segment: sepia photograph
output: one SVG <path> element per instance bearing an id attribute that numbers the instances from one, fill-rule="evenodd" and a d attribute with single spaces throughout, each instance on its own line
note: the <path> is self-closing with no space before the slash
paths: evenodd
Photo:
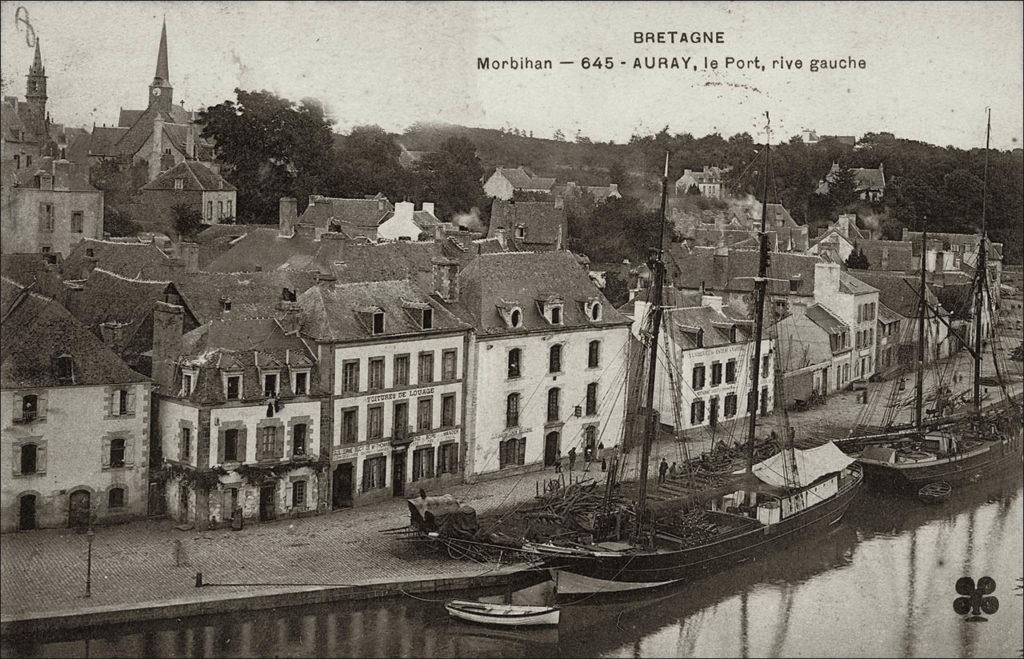
<path id="1" fill-rule="evenodd" d="M 1024 657 L 1024 3 L 791 1 L 113 1 L 0 1 L 0 657 Z"/>

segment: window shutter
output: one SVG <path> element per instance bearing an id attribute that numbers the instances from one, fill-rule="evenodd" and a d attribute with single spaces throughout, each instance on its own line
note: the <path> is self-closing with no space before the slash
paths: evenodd
<path id="1" fill-rule="evenodd" d="M 134 464 L 133 457 L 133 451 L 134 441 L 131 439 L 125 439 L 124 460 L 125 465 L 130 465 Z"/>
<path id="2" fill-rule="evenodd" d="M 110 403 L 109 414 L 113 416 L 119 415 L 120 408 L 119 404 L 120 400 L 120 390 L 114 390 L 110 396 Z"/>
<path id="3" fill-rule="evenodd" d="M 136 395 L 133 390 L 129 389 L 127 397 L 127 409 L 129 413 L 134 414 L 136 410 L 135 405 L 136 399 Z"/>
<path id="4" fill-rule="evenodd" d="M 37 447 L 37 473 L 41 474 L 45 473 L 47 464 L 46 459 L 47 454 L 45 443 L 40 443 Z M 20 460 L 16 464 L 20 470 Z"/>
<path id="5" fill-rule="evenodd" d="M 244 427 L 239 430 L 237 444 L 238 457 L 240 462 L 247 462 L 247 427 Z"/>
<path id="6" fill-rule="evenodd" d="M 226 432 L 222 427 L 218 433 L 217 461 L 221 465 L 225 460 L 225 450 Z M 236 445 L 236 452 L 238 447 Z"/>
<path id="7" fill-rule="evenodd" d="M 24 403 L 23 401 L 24 397 L 22 396 L 13 396 L 13 402 L 14 406 L 12 418 L 13 422 L 19 422 L 22 418 L 22 411 Z"/>
<path id="8" fill-rule="evenodd" d="M 47 411 L 47 404 L 48 394 L 45 392 L 38 394 L 37 401 L 37 419 L 45 419 Z"/>
<path id="9" fill-rule="evenodd" d="M 521 465 L 525 464 L 526 439 L 525 437 L 518 440 L 518 445 L 517 462 Z"/>
<path id="10" fill-rule="evenodd" d="M 21 459 L 21 445 L 14 445 L 12 448 L 13 459 L 12 457 L 13 473 L 16 475 L 20 475 Z"/>
<path id="11" fill-rule="evenodd" d="M 279 458 L 283 457 L 284 451 L 284 428 L 276 428 L 274 435 L 274 457 Z"/>
<path id="12" fill-rule="evenodd" d="M 103 438 L 102 443 L 102 467 L 106 468 L 110 467 L 110 438 Z"/>

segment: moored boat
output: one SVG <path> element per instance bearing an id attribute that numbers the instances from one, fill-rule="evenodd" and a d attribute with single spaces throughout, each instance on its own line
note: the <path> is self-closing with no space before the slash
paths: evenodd
<path id="1" fill-rule="evenodd" d="M 445 607 L 451 617 L 480 624 L 502 626 L 535 626 L 558 625 L 560 612 L 557 607 L 541 606 L 531 606 L 507 604 L 490 603 L 462 600 L 451 600 L 445 603 Z"/>
<path id="2" fill-rule="evenodd" d="M 922 502 L 931 504 L 944 502 L 950 496 L 952 489 L 948 482 L 937 482 L 930 483 L 922 487 L 918 492 L 918 497 Z"/>

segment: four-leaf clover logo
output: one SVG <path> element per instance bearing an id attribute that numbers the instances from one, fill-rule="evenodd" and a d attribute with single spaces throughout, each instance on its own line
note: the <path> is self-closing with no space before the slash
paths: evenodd
<path id="1" fill-rule="evenodd" d="M 960 615 L 969 615 L 965 620 L 971 622 L 988 621 L 981 613 L 991 615 L 998 611 L 999 605 L 998 599 L 991 595 L 996 589 L 996 581 L 987 575 L 978 580 L 977 585 L 972 577 L 961 577 L 956 583 L 956 591 L 961 597 L 956 598 L 953 603 L 954 611 Z"/>

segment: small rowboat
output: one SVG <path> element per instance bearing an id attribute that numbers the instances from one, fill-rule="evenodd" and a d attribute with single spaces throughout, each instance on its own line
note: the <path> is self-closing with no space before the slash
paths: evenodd
<path id="1" fill-rule="evenodd" d="M 951 495 L 951 487 L 949 483 L 945 482 L 934 482 L 923 486 L 918 492 L 918 496 L 921 501 L 925 503 L 940 503 L 946 500 Z"/>
<path id="2" fill-rule="evenodd" d="M 481 624 L 504 626 L 526 626 L 557 625 L 559 621 L 560 610 L 555 607 L 514 605 L 508 604 L 494 604 L 474 601 L 452 600 L 445 603 L 445 608 L 452 617 Z"/>

